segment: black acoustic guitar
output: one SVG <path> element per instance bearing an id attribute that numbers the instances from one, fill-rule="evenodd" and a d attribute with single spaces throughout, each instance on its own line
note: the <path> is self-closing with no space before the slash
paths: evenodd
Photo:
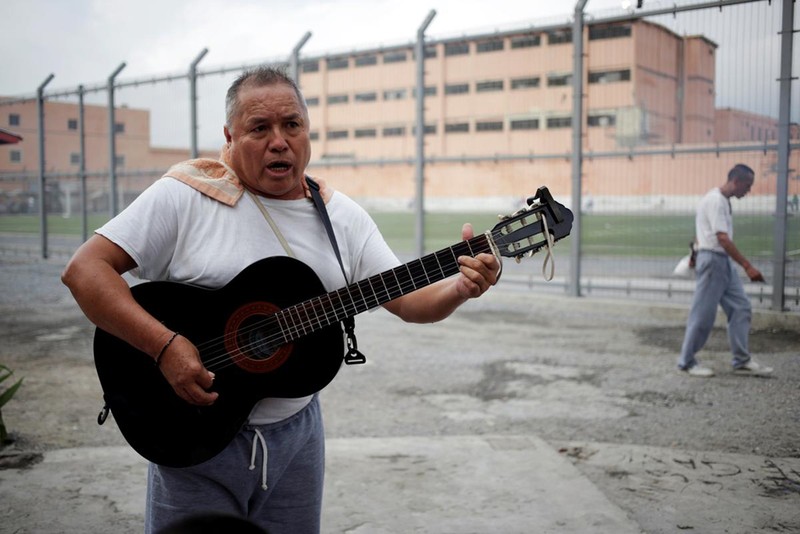
<path id="1" fill-rule="evenodd" d="M 546 231 L 554 242 L 569 235 L 574 215 L 555 201 L 544 186 L 528 202 L 528 206 L 497 224 L 491 231 L 327 294 L 313 270 L 298 260 L 286 257 L 265 258 L 247 267 L 223 288 L 213 290 L 174 282 L 148 282 L 131 287 L 137 302 L 174 332 L 179 332 L 197 346 L 205 367 L 216 374 L 213 389 L 220 395 L 212 406 L 196 407 L 179 398 L 149 356 L 99 328 L 94 337 L 95 363 L 106 403 L 126 440 L 143 457 L 155 463 L 176 468 L 200 464 L 222 451 L 243 425 L 256 402 L 265 397 L 301 397 L 321 390 L 335 377 L 343 361 L 344 344 L 340 321 L 459 273 L 458 257 L 487 253 L 518 258 L 547 246 Z"/>

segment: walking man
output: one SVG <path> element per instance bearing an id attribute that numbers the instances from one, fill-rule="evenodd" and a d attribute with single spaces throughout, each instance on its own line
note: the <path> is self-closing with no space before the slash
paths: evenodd
<path id="1" fill-rule="evenodd" d="M 715 374 L 710 368 L 699 366 L 695 355 L 705 345 L 714 324 L 718 305 L 722 307 L 728 319 L 727 329 L 734 372 L 738 374 L 763 376 L 772 373 L 773 369 L 759 364 L 751 358 L 748 346 L 749 331 L 751 322 L 751 304 L 736 270 L 735 262 L 743 268 L 751 281 L 764 282 L 763 274 L 749 262 L 733 242 L 733 227 L 730 197 L 743 198 L 750 190 L 754 181 L 754 171 L 746 165 L 738 164 L 729 171 L 726 183 L 709 191 L 701 200 L 697 208 L 696 221 L 697 256 L 696 261 L 697 282 L 678 365 L 679 369 L 691 376 L 707 378 Z"/>

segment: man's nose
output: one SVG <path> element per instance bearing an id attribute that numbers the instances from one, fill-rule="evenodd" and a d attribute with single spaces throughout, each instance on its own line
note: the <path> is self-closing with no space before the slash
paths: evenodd
<path id="1" fill-rule="evenodd" d="M 272 129 L 269 141 L 268 148 L 273 151 L 281 152 L 288 149 L 288 144 L 280 128 L 276 127 Z"/>

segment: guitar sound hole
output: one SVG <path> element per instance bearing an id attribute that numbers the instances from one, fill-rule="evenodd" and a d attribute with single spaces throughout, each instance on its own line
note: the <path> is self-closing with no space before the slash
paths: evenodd
<path id="1" fill-rule="evenodd" d="M 258 322 L 263 322 L 263 317 L 255 316 L 250 316 L 240 324 L 237 334 L 237 343 L 241 350 L 251 359 L 261 361 L 266 360 L 272 356 L 276 349 L 275 340 L 269 339 L 268 334 Z"/>
<path id="2" fill-rule="evenodd" d="M 229 317 L 225 329 L 225 340 L 226 351 L 236 365 L 247 372 L 256 373 L 265 373 L 275 371 L 286 362 L 293 349 L 292 343 L 286 343 L 275 316 L 279 308 L 267 302 L 251 302 L 240 307 Z"/>

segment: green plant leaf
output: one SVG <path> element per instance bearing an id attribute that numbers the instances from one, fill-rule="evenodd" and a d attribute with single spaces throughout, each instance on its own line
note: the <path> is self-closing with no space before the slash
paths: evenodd
<path id="1" fill-rule="evenodd" d="M 2 408 L 14 395 L 21 385 L 24 379 L 20 379 L 13 385 L 4 391 L 0 395 L 0 408 Z"/>

